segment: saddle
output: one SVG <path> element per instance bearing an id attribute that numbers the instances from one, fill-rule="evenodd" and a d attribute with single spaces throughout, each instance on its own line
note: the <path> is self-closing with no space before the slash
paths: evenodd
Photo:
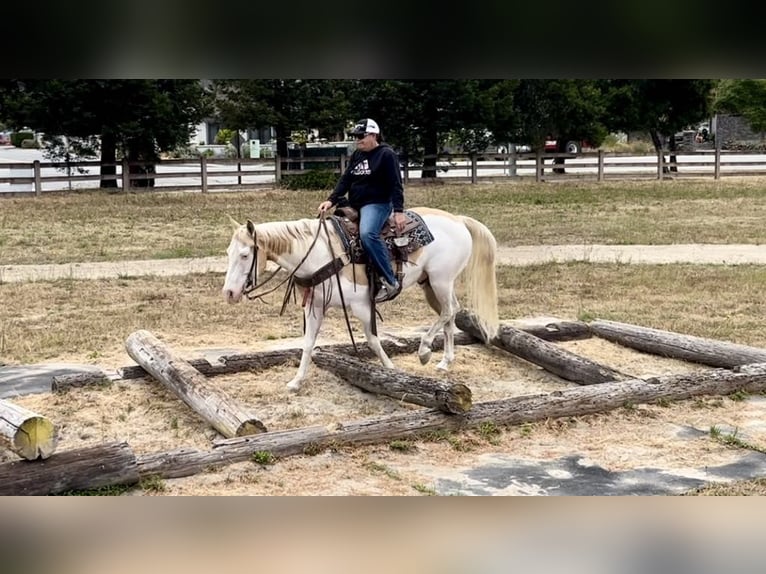
<path id="1" fill-rule="evenodd" d="M 422 218 L 414 212 L 405 210 L 404 213 L 406 222 L 403 230 L 400 234 L 397 230 L 393 214 L 388 219 L 381 229 L 380 235 L 389 250 L 391 260 L 399 263 L 408 261 L 407 255 L 433 241 L 433 237 Z M 332 219 L 347 251 L 352 263 L 367 263 L 367 257 L 362 247 L 359 237 L 359 211 L 349 205 L 336 208 Z"/>

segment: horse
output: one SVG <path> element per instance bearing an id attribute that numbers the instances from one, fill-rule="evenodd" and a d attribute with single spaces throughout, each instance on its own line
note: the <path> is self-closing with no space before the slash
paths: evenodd
<path id="1" fill-rule="evenodd" d="M 296 376 L 286 384 L 289 391 L 298 391 L 305 380 L 318 334 L 328 308 L 339 308 L 350 311 L 362 324 L 367 343 L 385 367 L 394 369 L 394 365 L 383 349 L 374 327 L 374 317 L 371 313 L 371 288 L 362 264 L 351 263 L 338 231 L 320 218 L 285 221 L 273 221 L 255 224 L 249 218 L 243 225 L 231 218 L 234 231 L 227 249 L 228 264 L 222 294 L 227 303 L 237 303 L 255 287 L 269 260 L 282 268 L 301 285 L 310 284 L 312 277 L 320 282 L 304 290 L 304 334 L 300 364 Z M 420 216 L 433 237 L 432 241 L 409 254 L 408 261 L 403 264 L 402 292 L 417 284 L 423 291 L 428 304 L 439 316 L 421 338 L 418 353 L 421 364 L 427 364 L 431 357 L 433 340 L 441 328 L 444 337 L 443 356 L 436 369 L 447 371 L 455 360 L 454 346 L 455 316 L 459 308 L 455 282 L 460 278 L 465 286 L 467 307 L 474 313 L 484 342 L 488 343 L 498 330 L 498 315 L 495 259 L 498 244 L 489 229 L 476 219 L 431 208 L 419 207 L 409 210 Z M 326 270 L 339 261 L 334 268 L 318 277 L 315 273 Z"/>

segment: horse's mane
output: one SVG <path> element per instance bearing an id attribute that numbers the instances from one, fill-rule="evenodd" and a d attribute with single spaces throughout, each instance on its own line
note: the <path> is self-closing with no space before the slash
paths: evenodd
<path id="1" fill-rule="evenodd" d="M 319 219 L 298 219 L 300 220 L 267 222 L 255 225 L 256 239 L 259 247 L 275 255 L 297 252 L 299 253 L 307 251 L 313 241 L 318 229 Z M 248 245 L 253 245 L 253 240 L 249 236 L 245 226 L 241 226 L 236 232 L 239 240 Z M 334 229 L 330 225 L 331 236 L 336 239 Z M 333 241 L 335 247 L 336 241 Z"/>

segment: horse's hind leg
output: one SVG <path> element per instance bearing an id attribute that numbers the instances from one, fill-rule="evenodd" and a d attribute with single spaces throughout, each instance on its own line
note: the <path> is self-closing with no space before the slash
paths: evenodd
<path id="1" fill-rule="evenodd" d="M 443 328 L 444 336 L 444 352 L 443 357 L 437 366 L 438 369 L 444 370 L 448 370 L 451 365 L 454 361 L 455 356 L 454 343 L 454 334 L 456 329 L 455 322 L 455 315 L 459 307 L 459 304 L 453 290 L 452 303 L 452 311 L 450 316 Z"/>
<path id="2" fill-rule="evenodd" d="M 304 309 L 305 329 L 301 359 L 297 374 L 286 386 L 291 391 L 298 391 L 300 388 L 307 374 L 311 361 L 311 356 L 324 316 L 324 310 L 322 304 L 314 305 L 312 296 L 312 303 L 307 303 Z"/>

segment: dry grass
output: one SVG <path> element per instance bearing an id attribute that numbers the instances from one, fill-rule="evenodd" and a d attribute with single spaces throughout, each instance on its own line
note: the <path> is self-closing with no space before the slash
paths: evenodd
<path id="1" fill-rule="evenodd" d="M 407 204 L 432 206 L 476 217 L 487 224 L 502 244 L 519 245 L 582 243 L 635 244 L 700 243 L 766 243 L 766 234 L 762 222 L 766 217 L 766 180 L 759 178 L 733 178 L 716 182 L 712 180 L 533 183 L 529 182 L 467 185 L 412 186 L 406 190 Z M 323 192 L 273 190 L 230 193 L 155 192 L 124 195 L 104 192 L 50 193 L 38 198 L 17 198 L 0 200 L 0 264 L 55 263 L 222 255 L 229 240 L 228 214 L 240 221 L 249 217 L 257 221 L 294 219 L 314 215 L 317 204 L 327 195 Z"/>

